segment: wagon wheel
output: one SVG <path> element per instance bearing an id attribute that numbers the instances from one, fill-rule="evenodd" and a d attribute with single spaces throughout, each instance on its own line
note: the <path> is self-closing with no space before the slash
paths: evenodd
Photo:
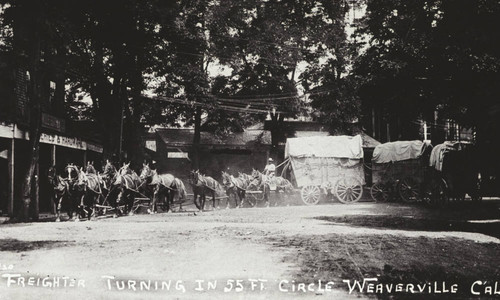
<path id="1" fill-rule="evenodd" d="M 448 190 L 448 186 L 445 180 L 441 178 L 440 179 L 434 182 L 433 183 L 431 189 L 431 199 L 432 203 L 438 205 L 442 205 L 446 204 L 449 200 Z"/>
<path id="2" fill-rule="evenodd" d="M 419 184 L 415 179 L 411 177 L 408 177 L 403 179 L 399 182 L 397 187 L 399 195 L 404 202 L 413 202 L 418 201 L 420 197 L 419 188 Z"/>
<path id="3" fill-rule="evenodd" d="M 256 206 L 258 201 L 263 201 L 264 197 L 264 193 L 261 191 L 250 191 L 245 193 L 245 198 L 252 207 Z"/>
<path id="4" fill-rule="evenodd" d="M 234 205 L 235 201 L 235 199 L 238 197 L 232 193 L 228 193 L 226 192 L 227 197 L 226 200 L 226 207 L 227 209 L 231 207 L 231 205 Z"/>
<path id="5" fill-rule="evenodd" d="M 301 190 L 301 197 L 303 202 L 307 205 L 315 205 L 319 202 L 321 193 L 320 188 L 317 186 L 304 186 Z"/>
<path id="6" fill-rule="evenodd" d="M 106 215 L 107 211 L 107 209 L 108 208 L 104 207 L 106 203 L 104 196 L 101 194 L 98 198 L 98 202 L 96 203 L 100 206 L 96 208 L 97 212 L 96 211 L 96 216 L 101 216 Z"/>
<path id="7" fill-rule="evenodd" d="M 334 189 L 337 199 L 341 202 L 345 204 L 354 203 L 360 200 L 363 192 L 363 188 L 362 184 L 360 180 L 351 176 L 350 176 L 339 179 L 335 185 Z"/>
<path id="8" fill-rule="evenodd" d="M 162 210 L 164 213 L 167 209 L 167 201 L 168 201 L 167 197 L 164 197 L 161 202 L 160 200 L 157 204 Z"/>
<path id="9" fill-rule="evenodd" d="M 387 202 L 389 198 L 389 188 L 388 184 L 380 183 L 376 183 L 371 187 L 370 192 L 370 194 L 372 198 L 375 202 Z"/>

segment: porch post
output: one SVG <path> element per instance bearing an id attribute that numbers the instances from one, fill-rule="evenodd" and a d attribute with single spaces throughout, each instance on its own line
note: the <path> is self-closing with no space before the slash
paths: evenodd
<path id="1" fill-rule="evenodd" d="M 8 172 L 9 176 L 8 185 L 8 215 L 12 217 L 14 216 L 14 210 L 15 180 L 15 167 L 14 163 L 15 157 L 15 140 L 13 136 L 10 142 L 11 144 L 8 153 Z"/>
<path id="2" fill-rule="evenodd" d="M 58 146 L 54 145 L 51 145 L 51 162 L 52 166 L 55 166 L 56 164 L 56 147 Z"/>
<path id="3" fill-rule="evenodd" d="M 389 121 L 386 125 L 387 139 L 388 142 L 391 142 L 390 130 L 390 126 Z"/>
<path id="4" fill-rule="evenodd" d="M 83 150 L 83 169 L 85 169 L 87 164 L 87 151 L 85 150 Z"/>
<path id="5" fill-rule="evenodd" d="M 33 182 L 35 186 L 34 187 L 35 191 L 34 192 L 35 194 L 33 206 L 34 208 L 33 214 L 33 218 L 35 221 L 39 219 L 39 165 L 40 167 L 39 162 L 38 162 L 35 168 L 34 176 L 35 178 L 34 182 Z"/>
<path id="6" fill-rule="evenodd" d="M 56 166 L 56 145 L 51 145 L 51 164 L 52 166 Z M 51 201 L 51 211 L 54 215 L 56 212 L 56 208 L 55 201 Z M 55 200 L 54 198 L 53 200 Z M 54 196 L 55 198 L 55 195 Z"/>

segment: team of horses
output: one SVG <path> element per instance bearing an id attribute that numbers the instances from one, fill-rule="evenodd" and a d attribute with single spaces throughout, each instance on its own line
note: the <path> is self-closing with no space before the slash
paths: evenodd
<path id="1" fill-rule="evenodd" d="M 61 174 L 57 174 L 55 166 L 48 169 L 48 178 L 52 187 L 56 209 L 56 221 L 60 221 L 63 208 L 67 211 L 70 219 L 77 221 L 81 218 L 91 219 L 112 210 L 115 217 L 122 214 L 133 214 L 135 201 L 138 198 L 151 199 L 148 212 L 156 214 L 158 205 L 162 207 L 163 211 L 172 211 L 172 207 L 176 198 L 181 204 L 187 199 L 186 188 L 182 180 L 171 174 L 166 173 L 160 174 L 145 162 L 139 174 L 132 170 L 129 163 L 125 163 L 118 169 L 107 159 L 102 173 L 96 171 L 91 161 L 84 168 L 69 163 Z M 269 194 L 275 185 L 276 191 L 293 192 L 293 187 L 289 181 L 279 176 L 267 176 L 254 169 L 251 174 L 239 173 L 237 177 L 222 171 L 222 184 L 212 177 L 204 175 L 197 170 L 189 172 L 189 183 L 192 187 L 194 204 L 198 210 L 203 211 L 205 207 L 206 197 L 211 195 L 213 209 L 220 209 L 220 200 L 227 198 L 226 208 L 230 207 L 230 199 L 234 198 L 234 206 L 238 208 L 243 207 L 246 198 L 244 194 L 248 191 L 260 191 L 263 195 L 267 206 L 269 206 Z"/>

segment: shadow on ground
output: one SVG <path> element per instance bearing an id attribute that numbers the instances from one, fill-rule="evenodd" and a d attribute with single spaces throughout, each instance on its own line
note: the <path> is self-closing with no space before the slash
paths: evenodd
<path id="1" fill-rule="evenodd" d="M 498 238 L 500 238 L 500 211 L 495 203 L 490 205 L 483 205 L 479 207 L 475 206 L 467 205 L 456 206 L 451 208 L 439 209 L 425 209 L 402 215 L 358 215 L 336 216 L 322 216 L 314 219 L 322 220 L 338 224 L 345 224 L 353 226 L 376 228 L 419 231 L 458 231 L 480 233 Z"/>
<path id="2" fill-rule="evenodd" d="M 31 251 L 39 249 L 50 249 L 58 247 L 65 247 L 70 242 L 66 241 L 23 241 L 15 239 L 0 239 L 0 251 L 23 252 L 27 251 Z"/>
<path id="3" fill-rule="evenodd" d="M 348 290 L 347 285 L 341 280 L 361 280 L 365 278 L 378 278 L 378 283 L 397 284 L 428 284 L 423 293 L 413 294 L 405 290 L 398 292 L 385 292 L 381 294 L 376 294 L 357 291 L 364 295 L 386 299 L 424 299 L 463 298 L 467 299 L 471 297 L 470 288 L 472 283 L 477 280 L 484 280 L 493 281 L 500 276 L 500 270 L 495 263 L 500 252 L 500 245 L 491 243 L 477 243 L 455 238 L 406 237 L 391 235 L 361 235 L 329 234 L 321 236 L 316 235 L 310 236 L 299 235 L 291 237 L 273 237 L 268 239 L 271 245 L 286 253 L 284 261 L 292 262 L 298 265 L 299 269 L 294 272 L 294 278 L 296 282 L 334 281 L 337 287 Z M 433 282 L 438 282 L 441 290 L 443 281 L 447 283 L 448 289 L 451 284 L 457 284 L 458 290 L 456 294 L 448 294 L 444 295 L 428 289 Z"/>

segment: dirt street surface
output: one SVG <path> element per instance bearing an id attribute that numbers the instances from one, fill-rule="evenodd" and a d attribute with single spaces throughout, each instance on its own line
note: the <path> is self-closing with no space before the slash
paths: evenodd
<path id="1" fill-rule="evenodd" d="M 340 299 L 374 297 L 389 298 L 471 298 L 478 292 L 481 298 L 500 297 L 500 278 L 499 201 L 484 201 L 479 205 L 468 202 L 442 209 L 396 204 L 363 203 L 350 205 L 326 204 L 310 207 L 302 206 L 232 209 L 195 213 L 191 206 L 183 213 L 140 214 L 116 218 L 101 218 L 96 221 L 66 222 L 48 222 L 0 225 L 0 299 L 110 299 L 147 299 L 151 298 L 210 299 L 255 299 L 317 298 Z M 353 288 L 352 282 L 372 278 L 386 285 L 372 286 L 373 290 Z"/>

